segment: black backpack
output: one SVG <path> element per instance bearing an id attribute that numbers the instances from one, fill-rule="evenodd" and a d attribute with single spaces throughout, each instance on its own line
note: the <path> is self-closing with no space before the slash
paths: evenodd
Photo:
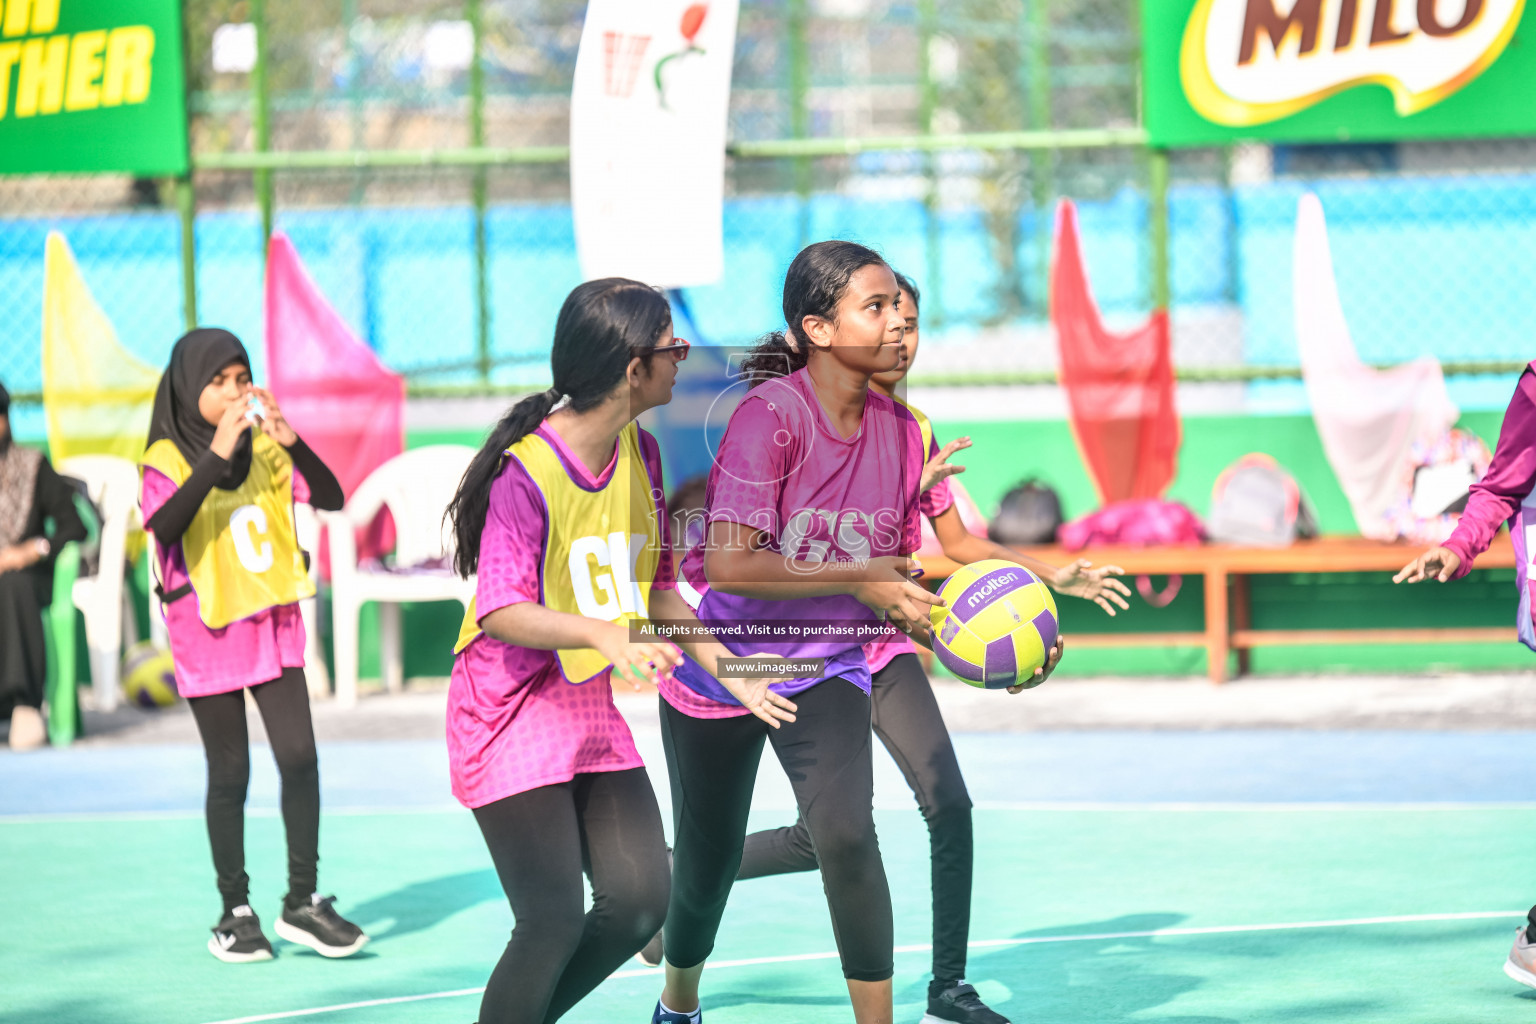
<path id="1" fill-rule="evenodd" d="M 988 536 L 994 542 L 1011 546 L 1027 546 L 1055 543 L 1058 528 L 1064 522 L 1060 498 L 1056 491 L 1036 478 L 1028 478 L 1004 494 L 996 513 L 989 522 Z"/>

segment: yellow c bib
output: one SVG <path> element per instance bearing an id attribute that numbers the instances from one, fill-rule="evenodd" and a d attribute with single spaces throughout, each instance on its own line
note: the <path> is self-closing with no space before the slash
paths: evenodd
<path id="1" fill-rule="evenodd" d="M 191 586 L 198 600 L 200 618 L 209 628 L 218 629 L 272 607 L 291 604 L 314 595 L 315 589 L 306 572 L 293 521 L 292 459 L 280 444 L 254 430 L 251 466 L 244 482 L 232 492 L 214 487 L 196 513 L 181 540 Z M 158 470 L 179 486 L 190 477 L 192 469 L 171 440 L 162 438 L 147 450 L 141 464 Z"/>
<path id="2" fill-rule="evenodd" d="M 504 453 L 520 462 L 542 494 L 546 504 L 546 532 L 540 576 L 545 607 L 615 623 L 631 623 L 647 619 L 649 592 L 660 562 L 661 540 L 652 483 L 640 446 L 638 426 L 631 421 L 619 435 L 617 461 L 607 485 L 593 492 L 574 482 L 556 450 L 538 434 L 525 435 Z M 584 683 L 608 668 L 610 663 L 593 648 L 556 650 L 561 673 L 572 683 Z M 460 652 L 481 633 L 475 602 L 470 602 L 454 651 Z"/>

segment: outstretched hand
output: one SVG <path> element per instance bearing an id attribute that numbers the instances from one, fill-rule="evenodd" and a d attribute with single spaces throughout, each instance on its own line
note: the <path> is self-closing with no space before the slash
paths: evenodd
<path id="1" fill-rule="evenodd" d="M 1460 556 L 1446 547 L 1438 546 L 1427 550 L 1405 566 L 1393 578 L 1394 583 L 1416 583 L 1433 577 L 1440 582 L 1446 582 L 1457 572 L 1461 564 Z"/>
<path id="2" fill-rule="evenodd" d="M 1097 604 L 1111 617 L 1116 615 L 1116 606 L 1122 610 L 1129 610 L 1129 605 L 1126 599 L 1131 593 L 1124 583 L 1115 578 L 1124 574 L 1120 567 L 1111 565 L 1094 568 L 1089 560 L 1079 559 L 1069 565 L 1059 569 L 1050 583 L 1053 589 L 1060 593 L 1092 601 Z"/>
<path id="3" fill-rule="evenodd" d="M 931 459 L 925 463 L 920 483 L 920 493 L 925 492 L 939 482 L 949 477 L 965 471 L 966 467 L 948 464 L 947 460 L 958 451 L 973 446 L 970 437 L 961 437 L 949 442 Z"/>
<path id="4" fill-rule="evenodd" d="M 772 684 L 786 681 L 794 677 L 791 673 L 778 676 L 755 675 L 751 676 L 716 676 L 727 691 L 734 697 L 751 713 L 774 729 L 780 728 L 780 722 L 793 723 L 796 719 L 797 704 L 769 689 Z M 752 655 L 753 660 L 776 660 L 774 655 Z"/>

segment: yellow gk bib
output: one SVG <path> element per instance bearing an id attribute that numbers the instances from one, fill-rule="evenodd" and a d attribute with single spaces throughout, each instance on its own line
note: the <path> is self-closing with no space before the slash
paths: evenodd
<path id="1" fill-rule="evenodd" d="M 911 413 L 919 426 L 922 440 L 922 461 L 926 465 L 933 446 L 934 431 L 931 422 L 927 416 L 914 406 L 910 405 L 903 399 L 898 397 L 894 399 Z"/>
<path id="2" fill-rule="evenodd" d="M 280 444 L 254 430 L 251 466 L 244 482 L 232 492 L 213 487 L 181 538 L 190 581 L 198 601 L 200 618 L 209 628 L 218 629 L 272 607 L 291 604 L 314 595 L 315 589 L 306 572 L 293 521 L 292 460 Z M 146 452 L 141 464 L 158 470 L 180 486 L 190 477 L 192 469 L 171 440 L 161 439 Z"/>
<path id="3" fill-rule="evenodd" d="M 617 462 L 606 486 L 591 492 L 573 481 L 555 449 L 536 433 L 523 436 L 505 454 L 519 461 L 544 496 L 547 512 L 543 562 L 540 573 L 544 604 L 547 608 L 625 625 L 648 618 L 648 594 L 659 565 L 661 540 L 651 480 L 641 451 L 637 424 L 629 423 L 619 435 Z M 594 649 L 562 649 L 555 652 L 563 675 L 572 683 L 586 682 L 611 664 Z M 480 632 L 475 602 L 470 602 L 454 652 L 461 652 Z"/>

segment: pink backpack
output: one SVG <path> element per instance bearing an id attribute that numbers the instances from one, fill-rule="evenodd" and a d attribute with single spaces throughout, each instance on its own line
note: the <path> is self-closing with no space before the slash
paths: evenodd
<path id="1" fill-rule="evenodd" d="M 1151 547 L 1156 546 L 1199 546 L 1205 538 L 1205 531 L 1198 517 L 1185 505 L 1156 498 L 1131 499 L 1113 503 L 1063 525 L 1058 532 L 1058 540 L 1067 550 L 1075 551 L 1097 546 Z M 1148 577 L 1144 575 L 1137 578 L 1137 590 L 1145 600 L 1156 607 L 1163 607 L 1175 599 L 1182 582 L 1182 576 L 1172 576 L 1162 593 L 1155 592 Z"/>
<path id="2" fill-rule="evenodd" d="M 1095 546 L 1151 547 L 1156 546 L 1198 546 L 1205 539 L 1205 531 L 1198 517 L 1184 504 L 1154 499 L 1131 499 L 1113 503 L 1063 525 L 1058 532 L 1059 542 L 1072 551 Z"/>

